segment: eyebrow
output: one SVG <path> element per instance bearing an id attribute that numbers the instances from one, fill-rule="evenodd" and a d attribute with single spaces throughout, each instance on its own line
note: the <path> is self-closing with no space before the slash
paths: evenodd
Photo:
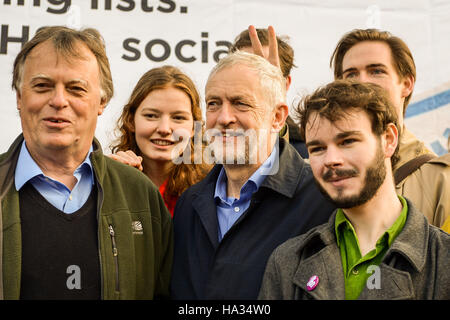
<path id="1" fill-rule="evenodd" d="M 364 67 L 366 68 L 371 68 L 380 67 L 387 68 L 386 65 L 379 63 L 372 63 L 374 64 L 370 64 L 366 66 Z M 348 68 L 341 73 L 344 74 L 348 72 L 357 70 L 357 68 L 353 67 L 349 67 L 351 68 Z"/>
<path id="2" fill-rule="evenodd" d="M 234 95 L 236 96 L 227 97 L 229 101 L 233 102 L 236 101 L 242 100 L 243 101 L 252 101 L 252 98 L 240 95 Z"/>
<path id="3" fill-rule="evenodd" d="M 30 79 L 30 82 L 37 80 L 43 79 L 44 80 L 50 80 L 52 79 L 48 76 L 44 74 L 38 74 L 34 76 Z"/>
<path id="4" fill-rule="evenodd" d="M 157 113 L 161 113 L 162 112 L 158 109 L 149 107 L 143 107 L 141 111 L 149 111 Z"/>
<path id="5" fill-rule="evenodd" d="M 344 139 L 350 136 L 356 135 L 360 137 L 361 133 L 360 131 L 345 131 L 347 132 L 342 132 L 336 135 L 333 139 L 335 141 Z M 311 146 L 324 144 L 323 143 L 322 141 L 317 139 L 318 140 L 313 140 L 305 144 L 307 148 Z"/>
<path id="6" fill-rule="evenodd" d="M 307 148 L 314 145 L 320 145 L 321 143 L 321 141 L 319 140 L 313 140 L 305 144 Z"/>
<path id="7" fill-rule="evenodd" d="M 81 84 L 85 86 L 88 86 L 88 81 L 80 79 L 74 79 L 69 81 L 65 84 Z"/>
<path id="8" fill-rule="evenodd" d="M 360 131 L 345 131 L 347 132 L 342 132 L 336 135 L 337 136 L 333 139 L 336 140 L 340 140 L 349 137 L 349 136 L 358 135 L 358 136 L 362 134 L 361 133 Z"/>
<path id="9" fill-rule="evenodd" d="M 247 101 L 254 100 L 250 97 L 244 95 L 238 94 L 236 95 L 228 96 L 228 95 L 225 97 L 227 100 L 232 102 L 238 100 L 242 100 Z M 222 97 L 217 95 L 209 95 L 211 96 L 206 96 L 205 100 L 222 100 Z"/>
<path id="10" fill-rule="evenodd" d="M 54 81 L 52 79 L 52 78 L 44 74 L 38 74 L 34 76 L 33 76 L 30 81 L 31 82 L 38 80 Z M 89 83 L 85 80 L 81 79 L 73 79 L 69 81 L 65 84 L 81 84 L 85 86 L 89 85 L 87 84 Z"/>
<path id="11" fill-rule="evenodd" d="M 205 98 L 206 102 L 208 100 L 221 100 L 221 98 L 219 96 L 215 95 L 208 95 L 210 96 L 206 96 Z"/>
<path id="12" fill-rule="evenodd" d="M 149 111 L 157 113 L 164 113 L 158 109 L 149 107 L 144 107 L 143 106 L 142 111 Z M 189 115 L 193 113 L 187 111 L 181 110 L 177 110 L 173 112 L 170 113 L 173 114 L 184 114 Z"/>

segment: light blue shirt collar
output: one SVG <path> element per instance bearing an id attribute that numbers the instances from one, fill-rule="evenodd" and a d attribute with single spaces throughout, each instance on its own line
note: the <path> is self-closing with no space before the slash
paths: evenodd
<path id="1" fill-rule="evenodd" d="M 46 177 L 43 172 L 31 156 L 26 146 L 25 140 L 23 141 L 20 152 L 15 173 L 15 184 L 16 190 L 20 190 L 23 186 L 27 182 L 37 176 L 41 175 Z M 91 162 L 89 157 L 93 150 L 92 144 L 88 153 L 88 154 L 83 162 L 75 171 L 74 175 L 86 164 L 88 165 L 92 184 L 94 183 L 93 171 Z"/>
<path id="2" fill-rule="evenodd" d="M 243 186 L 240 191 L 240 199 L 245 198 L 250 198 L 253 193 L 257 191 L 264 180 L 267 176 L 267 173 L 270 173 L 276 159 L 277 153 L 277 148 L 275 145 L 273 149 L 269 156 L 259 168 L 257 169 Z M 234 200 L 227 197 L 227 178 L 226 173 L 224 168 L 222 167 L 217 180 L 214 197 L 215 199 L 218 198 L 222 201 L 227 203 Z"/>

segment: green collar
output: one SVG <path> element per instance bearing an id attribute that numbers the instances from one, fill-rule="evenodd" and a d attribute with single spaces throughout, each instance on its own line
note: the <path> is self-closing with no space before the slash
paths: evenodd
<path id="1" fill-rule="evenodd" d="M 394 223 L 380 238 L 377 242 L 377 245 L 386 236 L 388 240 L 388 246 L 390 247 L 395 238 L 396 238 L 403 228 L 404 224 L 405 224 L 408 210 L 408 206 L 406 200 L 402 196 L 398 195 L 398 197 L 402 204 L 402 211 L 400 215 Z M 343 228 L 348 228 L 353 231 L 356 239 L 357 239 L 355 230 L 351 223 L 346 216 L 341 208 L 339 208 L 336 213 L 335 222 L 335 232 L 337 239 L 337 243 L 340 247 L 342 240 L 342 236 Z"/>

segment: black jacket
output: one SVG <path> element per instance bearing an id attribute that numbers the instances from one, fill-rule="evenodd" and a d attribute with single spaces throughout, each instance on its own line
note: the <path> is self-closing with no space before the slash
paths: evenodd
<path id="1" fill-rule="evenodd" d="M 286 120 L 286 124 L 288 127 L 289 137 L 289 141 L 290 143 L 297 151 L 302 157 L 304 159 L 310 158 L 304 141 L 301 137 L 300 129 L 299 127 L 289 115 Z"/>
<path id="2" fill-rule="evenodd" d="M 202 181 L 188 189 L 177 201 L 174 216 L 174 226 L 175 244 L 171 286 L 172 299 L 256 299 L 259 291 L 267 260 L 276 247 L 290 238 L 304 233 L 313 227 L 326 222 L 335 208 L 322 196 L 314 182 L 310 166 L 306 164 L 292 146 L 286 143 L 283 139 L 279 139 L 280 151 L 280 164 L 277 174 L 267 176 L 257 192 L 253 194 L 249 208 L 242 215 L 225 235 L 221 242 L 218 241 L 218 221 L 214 196 L 216 182 L 222 166 L 217 164 Z"/>

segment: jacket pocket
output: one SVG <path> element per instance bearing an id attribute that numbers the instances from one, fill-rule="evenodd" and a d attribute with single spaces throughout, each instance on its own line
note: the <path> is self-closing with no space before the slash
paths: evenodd
<path id="1" fill-rule="evenodd" d="M 113 226 L 110 223 L 109 225 L 109 232 L 111 239 L 112 247 L 112 251 L 114 260 L 115 268 L 115 291 L 118 292 L 120 291 L 119 282 L 119 272 L 118 255 L 118 251 L 116 243 L 115 234 Z"/>

